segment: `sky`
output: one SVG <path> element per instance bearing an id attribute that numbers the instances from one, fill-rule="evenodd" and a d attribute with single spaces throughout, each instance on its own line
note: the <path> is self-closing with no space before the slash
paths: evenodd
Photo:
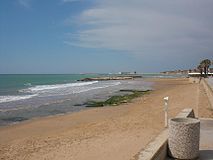
<path id="1" fill-rule="evenodd" d="M 126 71 L 143 73 L 182 69 L 190 69 L 195 68 L 202 59 L 213 59 L 213 0 L 118 0 L 0 0 L 0 73 L 4 74 L 33 73 L 37 74 L 42 73 L 63 73 L 116 73 L 122 71 Z"/>

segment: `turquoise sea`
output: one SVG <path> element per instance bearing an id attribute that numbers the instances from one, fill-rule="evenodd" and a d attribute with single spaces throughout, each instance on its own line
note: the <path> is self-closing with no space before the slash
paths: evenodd
<path id="1" fill-rule="evenodd" d="M 30 119 L 34 117 L 39 117 L 52 115 L 57 114 L 65 114 L 63 113 L 78 111 L 86 108 L 84 104 L 91 100 L 104 100 L 108 98 L 113 95 L 121 94 L 118 90 L 125 89 L 135 89 L 142 90 L 151 89 L 152 84 L 141 79 L 120 81 L 98 81 L 82 82 L 77 80 L 90 77 L 106 76 L 108 74 L 25 74 L 0 74 L 0 125 L 5 125 L 21 121 Z M 174 76 L 168 76 L 157 74 L 143 74 L 142 77 L 167 77 L 174 78 Z"/>
<path id="2" fill-rule="evenodd" d="M 0 74 L 0 95 L 16 95 L 19 90 L 27 88 L 30 86 L 45 85 L 51 85 L 58 84 L 71 83 L 76 81 L 77 80 L 88 77 L 95 77 L 98 75 L 96 74 Z"/>

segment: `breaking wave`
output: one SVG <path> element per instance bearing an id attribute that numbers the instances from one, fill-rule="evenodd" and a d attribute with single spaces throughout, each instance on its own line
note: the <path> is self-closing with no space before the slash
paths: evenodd
<path id="1" fill-rule="evenodd" d="M 73 83 L 62 84 L 48 85 L 40 85 L 33 87 L 32 87 L 25 89 L 20 90 L 20 92 L 31 93 L 40 92 L 49 90 L 62 89 L 66 88 L 75 87 L 90 85 L 97 83 L 99 82 L 97 81 L 92 81 L 94 82 L 89 82 Z"/>
<path id="2" fill-rule="evenodd" d="M 36 94 L 32 95 L 26 95 L 14 96 L 8 95 L 10 96 L 0 96 L 0 103 L 9 102 L 21 100 L 29 99 L 38 95 Z"/>
<path id="3" fill-rule="evenodd" d="M 61 84 L 49 85 L 45 85 L 29 86 L 28 88 L 19 90 L 19 92 L 20 92 L 26 95 L 12 95 L 0 96 L 0 103 L 10 102 L 14 101 L 25 100 L 35 97 L 43 97 L 56 96 L 67 95 L 85 92 L 92 90 L 110 87 L 115 86 L 121 84 L 121 82 L 112 82 L 114 81 L 108 82 L 103 82 L 94 81 L 90 82 L 85 82 L 73 83 Z"/>

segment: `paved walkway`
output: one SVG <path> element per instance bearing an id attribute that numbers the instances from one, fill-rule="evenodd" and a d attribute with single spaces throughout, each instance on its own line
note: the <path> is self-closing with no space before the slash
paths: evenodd
<path id="1" fill-rule="evenodd" d="M 213 89 L 213 77 L 211 77 L 207 79 L 207 81 L 211 88 Z"/>
<path id="2" fill-rule="evenodd" d="M 201 126 L 200 137 L 201 135 L 200 140 L 200 160 L 213 160 L 213 119 L 201 119 Z"/>

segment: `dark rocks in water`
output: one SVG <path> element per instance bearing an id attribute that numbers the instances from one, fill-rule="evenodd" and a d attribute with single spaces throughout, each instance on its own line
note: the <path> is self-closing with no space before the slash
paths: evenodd
<path id="1" fill-rule="evenodd" d="M 90 101 L 86 103 L 86 107 L 102 107 L 106 104 L 103 104 L 106 102 L 104 102 Z"/>
<path id="2" fill-rule="evenodd" d="M 56 114 L 64 114 L 65 112 L 60 110 L 54 109 L 55 110 L 51 110 L 50 113 L 51 114 L 55 115 Z"/>
<path id="3" fill-rule="evenodd" d="M 85 78 L 83 79 L 77 81 L 95 81 L 91 78 Z"/>
<path id="4" fill-rule="evenodd" d="M 150 91 L 152 90 L 139 90 L 125 89 L 121 89 L 120 92 L 138 92 L 145 93 Z"/>
<path id="5" fill-rule="evenodd" d="M 2 118 L 1 120 L 3 121 L 12 122 L 18 122 L 26 120 L 28 120 L 28 118 L 24 117 L 10 117 L 6 118 Z"/>
<path id="6" fill-rule="evenodd" d="M 74 106 L 79 107 L 80 106 L 84 106 L 86 104 L 74 104 Z"/>

